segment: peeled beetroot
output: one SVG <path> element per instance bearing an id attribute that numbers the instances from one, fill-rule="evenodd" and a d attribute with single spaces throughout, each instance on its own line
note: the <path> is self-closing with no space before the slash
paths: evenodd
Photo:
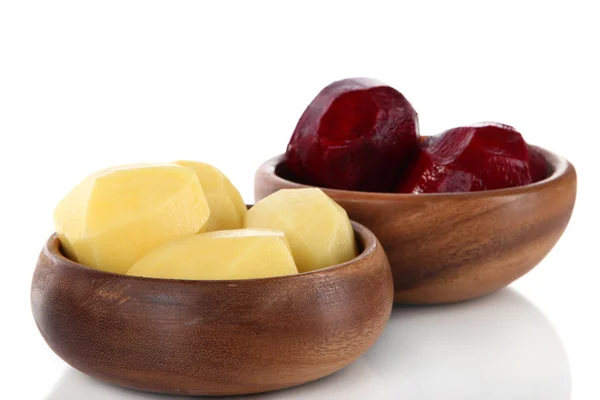
<path id="1" fill-rule="evenodd" d="M 550 167 L 547 161 L 543 155 L 540 150 L 532 146 L 528 146 L 529 156 L 529 165 L 532 182 L 537 182 L 542 180 L 548 177 L 550 171 Z"/>
<path id="2" fill-rule="evenodd" d="M 426 193 L 465 192 L 498 189 L 524 185 L 532 182 L 529 148 L 519 132 L 509 125 L 489 123 L 450 129 L 422 144 L 417 156 L 395 191 L 402 193 Z M 534 164 L 540 164 L 540 160 L 536 154 Z M 542 174 L 536 169 L 536 177 Z M 540 154 L 542 161 L 546 160 Z"/>
<path id="3" fill-rule="evenodd" d="M 339 189 L 384 192 L 393 190 L 399 178 L 412 156 L 418 150 L 418 117 L 412 106 L 400 92 L 375 80 L 362 78 L 337 81 L 324 88 L 309 105 L 301 117 L 287 147 L 286 162 L 288 169 L 303 183 L 322 187 Z"/>

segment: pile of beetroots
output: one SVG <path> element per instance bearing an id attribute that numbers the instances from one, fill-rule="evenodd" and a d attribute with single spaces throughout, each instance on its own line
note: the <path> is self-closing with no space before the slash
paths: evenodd
<path id="1" fill-rule="evenodd" d="M 299 182 L 326 188 L 375 192 L 422 193 L 466 192 L 499 189 L 525 185 L 542 180 L 549 175 L 550 169 L 545 157 L 538 149 L 527 144 L 520 133 L 511 126 L 497 123 L 483 123 L 449 129 L 435 136 L 420 137 L 417 113 L 407 99 L 397 90 L 374 79 L 359 78 L 336 81 L 324 88 L 307 107 L 297 125 L 286 150 L 286 166 Z"/>

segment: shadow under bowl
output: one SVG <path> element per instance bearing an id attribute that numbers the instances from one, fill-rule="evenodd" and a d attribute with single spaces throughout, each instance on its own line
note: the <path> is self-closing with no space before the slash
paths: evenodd
<path id="1" fill-rule="evenodd" d="M 239 395 L 277 390 L 316 380 L 343 368 L 367 351 L 381 334 L 390 316 L 393 300 L 393 282 L 387 259 L 375 236 L 361 224 L 353 223 L 361 254 L 351 261 L 321 270 L 289 276 L 246 280 L 207 281 L 171 280 L 118 275 L 86 267 L 63 257 L 57 235 L 51 236 L 41 253 L 34 273 L 31 290 L 32 312 L 38 328 L 51 349 L 68 364 L 84 373 L 109 383 L 144 391 L 188 395 Z"/>
<path id="2" fill-rule="evenodd" d="M 575 203 L 577 182 L 575 168 L 567 160 L 546 150 L 533 146 L 540 150 L 551 167 L 551 173 L 545 180 L 528 185 L 505 189 L 463 193 L 419 194 L 375 193 L 321 188 L 326 193 L 346 210 L 350 218 L 368 227 L 377 237 L 383 246 L 390 263 L 394 280 L 395 302 L 410 304 L 431 304 L 463 301 L 486 295 L 506 286 L 532 269 L 546 256 L 560 238 L 568 223 Z M 269 160 L 259 167 L 255 176 L 255 200 L 257 201 L 281 189 L 303 188 L 310 186 L 296 182 L 285 166 L 283 154 Z"/>

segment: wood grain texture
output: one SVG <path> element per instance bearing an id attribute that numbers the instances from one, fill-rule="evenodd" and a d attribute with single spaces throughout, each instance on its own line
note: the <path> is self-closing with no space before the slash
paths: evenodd
<path id="1" fill-rule="evenodd" d="M 482 296 L 502 288 L 531 270 L 545 257 L 559 239 L 568 223 L 575 203 L 577 182 L 575 169 L 567 160 L 540 148 L 552 168 L 552 174 L 546 180 L 522 187 L 482 192 L 438 194 L 406 194 L 376 193 L 323 189 L 326 193 L 347 210 L 350 218 L 363 224 L 373 231 L 384 247 L 389 260 L 394 278 L 395 302 L 411 304 L 430 304 L 462 301 Z M 278 156 L 261 165 L 255 175 L 255 200 L 257 201 L 282 188 L 300 188 L 306 186 L 293 181 L 283 164 L 284 156 Z"/>
<path id="2" fill-rule="evenodd" d="M 389 318 L 393 301 L 393 285 L 389 264 L 380 244 L 368 229 L 354 222 L 355 233 L 364 251 L 355 260 L 315 272 L 283 277 L 232 281 L 199 281 L 165 280 L 117 275 L 88 268 L 70 261 L 61 255 L 57 236 L 52 236 L 42 251 L 32 280 L 31 297 L 33 316 L 41 333 L 54 352 L 74 368 L 107 382 L 144 391 L 194 395 L 227 395 L 257 393 L 290 387 L 320 378 L 343 368 L 368 350 L 380 335 Z"/>

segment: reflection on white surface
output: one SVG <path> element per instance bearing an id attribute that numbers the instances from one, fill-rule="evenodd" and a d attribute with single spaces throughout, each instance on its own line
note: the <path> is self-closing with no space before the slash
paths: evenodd
<path id="1" fill-rule="evenodd" d="M 567 359 L 560 340 L 548 320 L 530 303 L 515 291 L 508 289 L 476 301 L 452 305 L 431 307 L 395 307 L 388 325 L 381 338 L 369 352 L 347 368 L 331 376 L 309 384 L 282 391 L 247 397 L 253 399 L 391 399 L 415 400 L 430 399 L 542 400 L 569 400 L 571 385 Z M 143 400 L 174 400 L 182 397 L 154 395 L 119 388 L 99 382 L 69 368 L 62 376 L 45 400 Z"/>

